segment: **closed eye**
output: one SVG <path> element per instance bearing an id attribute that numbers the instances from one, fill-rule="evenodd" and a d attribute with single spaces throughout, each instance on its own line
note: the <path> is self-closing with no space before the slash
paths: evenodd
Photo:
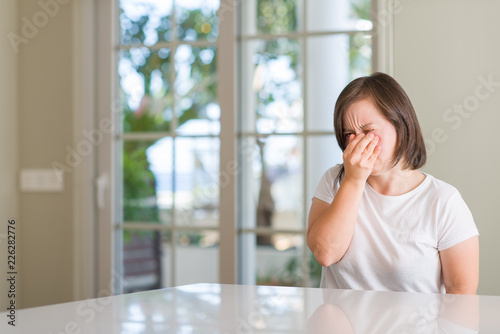
<path id="1" fill-rule="evenodd" d="M 348 139 L 351 134 L 355 134 L 351 132 L 347 132 L 343 134 L 345 135 L 344 136 Z M 362 131 L 366 134 L 370 132 L 374 131 L 374 129 L 370 129 L 368 130 L 367 130 Z"/>

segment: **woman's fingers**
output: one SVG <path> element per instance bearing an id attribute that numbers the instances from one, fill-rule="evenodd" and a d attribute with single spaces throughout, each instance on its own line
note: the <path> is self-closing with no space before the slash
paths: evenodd
<path id="1" fill-rule="evenodd" d="M 346 177 L 362 180 L 365 180 L 370 174 L 375 162 L 381 150 L 381 146 L 377 146 L 380 138 L 372 133 L 366 134 L 368 135 L 360 134 L 356 136 L 351 135 L 349 138 L 349 143 L 344 152 L 343 158 L 346 171 Z"/>
<path id="2" fill-rule="evenodd" d="M 352 151 L 353 154 L 362 154 L 370 143 L 374 138 L 374 136 L 372 133 L 368 133 L 370 134 L 364 135 L 360 138 L 355 146 Z"/>
<path id="3" fill-rule="evenodd" d="M 355 136 L 351 134 L 349 138 L 350 142 L 349 142 L 348 146 L 344 152 L 343 159 L 344 157 L 344 162 L 348 161 L 352 164 L 358 164 L 362 161 L 368 161 L 368 160 L 376 148 L 379 141 L 379 137 L 371 133 L 366 135 L 362 134 L 359 134 Z"/>
<path id="4" fill-rule="evenodd" d="M 363 135 L 364 134 L 353 135 L 355 134 L 350 134 L 349 137 L 349 142 L 345 150 L 345 152 L 349 153 L 350 154 L 356 146 L 358 142 L 359 142 Z"/>
<path id="5" fill-rule="evenodd" d="M 366 147 L 364 151 L 363 150 L 363 154 L 368 155 L 366 156 L 370 157 L 377 145 L 379 140 L 379 138 L 378 136 L 374 136 L 373 138 Z"/>
<path id="6" fill-rule="evenodd" d="M 374 164 L 380 153 L 382 149 L 382 147 L 380 146 L 376 146 L 373 151 L 371 155 L 368 159 L 369 162 L 373 164 Z"/>

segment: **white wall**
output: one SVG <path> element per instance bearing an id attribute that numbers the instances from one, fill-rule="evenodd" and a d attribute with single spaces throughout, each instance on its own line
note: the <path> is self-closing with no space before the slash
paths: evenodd
<path id="1" fill-rule="evenodd" d="M 18 7 L 18 25 L 15 30 L 19 34 L 24 34 L 29 37 L 26 43 L 21 45 L 17 56 L 18 64 L 18 89 L 19 93 L 18 118 L 19 141 L 18 146 L 19 170 L 36 168 L 51 169 L 53 162 L 66 163 L 67 147 L 74 148 L 73 139 L 73 68 L 74 61 L 73 48 L 73 2 L 69 1 L 52 8 L 49 14 L 40 6 L 48 1 L 18 0 L 7 0 L 12 3 L 16 2 Z M 73 197 L 73 186 L 71 174 L 67 173 L 64 177 L 64 188 L 63 192 L 47 193 L 19 192 L 20 241 L 19 253 L 20 259 L 19 269 L 21 273 L 19 277 L 20 307 L 24 308 L 73 301 L 74 286 L 73 265 L 74 258 Z M 38 24 L 37 33 L 26 34 L 26 20 Z M 59 4 L 53 0 L 52 4 Z"/>
<path id="2" fill-rule="evenodd" d="M 18 218 L 17 179 L 18 142 L 17 137 L 18 133 L 17 128 L 17 61 L 16 54 L 5 36 L 16 29 L 17 25 L 17 6 L 16 1 L 8 0 L 0 0 L 0 39 L 0 99 L 1 103 L 0 120 L 0 174 L 2 177 L 0 185 L 0 268 L 2 275 L 0 281 L 0 309 L 5 310 L 7 299 L 7 292 L 6 280 L 4 279 L 7 262 L 6 244 L 7 220 L 10 218 Z"/>
<path id="3" fill-rule="evenodd" d="M 4 236 L 8 218 L 17 218 L 16 230 L 17 308 L 23 308 L 70 301 L 74 299 L 73 254 L 73 186 L 71 177 L 66 177 L 64 191 L 59 193 L 25 193 L 18 190 L 18 170 L 34 168 L 50 168 L 53 161 L 64 162 L 66 157 L 65 147 L 73 144 L 73 36 L 72 3 L 63 1 L 0 0 L 0 100 L 2 108 L 0 112 L 0 269 L 2 277 L 0 281 L 0 309 L 5 309 L 7 301 L 6 268 L 7 256 Z M 12 39 L 18 40 L 18 44 L 12 45 Z"/>
<path id="4" fill-rule="evenodd" d="M 480 280 L 479 293 L 500 295 L 500 262 L 497 257 L 500 252 L 500 221 L 498 211 L 500 200 L 500 139 L 499 135 L 500 117 L 500 46 L 498 34 L 500 30 L 500 1 L 492 0 L 403 0 L 395 17 L 395 66 L 395 76 L 409 94 L 418 114 L 428 146 L 428 161 L 424 170 L 458 188 L 473 214 L 480 233 Z M 491 78 L 497 86 L 486 87 L 482 82 Z M 463 112 L 457 111 L 461 104 Z"/>

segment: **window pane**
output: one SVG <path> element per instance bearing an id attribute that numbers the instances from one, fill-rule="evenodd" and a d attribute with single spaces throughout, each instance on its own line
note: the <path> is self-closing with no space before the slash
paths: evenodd
<path id="1" fill-rule="evenodd" d="M 164 266 L 163 255 L 167 253 L 168 243 L 168 238 L 162 239 L 161 233 L 157 231 L 143 231 L 123 230 L 123 251 L 122 255 L 123 261 L 123 288 L 125 293 L 161 288 L 165 286 L 164 274 L 170 273 L 168 266 Z"/>
<path id="2" fill-rule="evenodd" d="M 350 30 L 372 30 L 371 13 L 371 0 L 346 0 L 324 1 L 312 0 L 314 1 L 306 1 L 307 11 L 307 31 L 327 31 Z"/>
<path id="3" fill-rule="evenodd" d="M 176 233 L 175 268 L 175 286 L 190 284 L 201 283 L 219 283 L 219 233 L 216 231 L 184 231 Z"/>
<path id="4" fill-rule="evenodd" d="M 368 75 L 372 73 L 372 36 L 368 34 L 362 33 L 358 33 L 350 36 L 350 58 L 349 56 L 350 64 L 350 81 L 358 77 Z"/>
<path id="5" fill-rule="evenodd" d="M 174 191 L 173 186 L 174 177 L 173 170 L 174 153 L 173 150 L 173 138 L 167 137 L 153 143 L 146 151 L 147 157 L 150 164 L 150 169 L 154 176 L 156 181 L 155 185 L 156 189 L 156 203 L 158 210 L 159 220 L 162 224 L 171 225 L 172 221 Z"/>
<path id="6" fill-rule="evenodd" d="M 123 230 L 123 285 L 125 293 L 155 289 L 176 285 L 175 286 L 198 283 L 217 283 L 219 270 L 219 233 L 215 231 L 184 231 L 175 233 L 175 282 L 172 282 L 172 232 Z M 194 258 L 197 262 L 190 266 Z"/>
<path id="7" fill-rule="evenodd" d="M 172 41 L 172 19 L 171 15 L 172 11 L 172 1 L 154 0 L 119 0 L 120 10 L 121 44 L 126 45 L 138 45 L 142 44 L 150 46 L 158 42 L 167 41 Z"/>
<path id="8" fill-rule="evenodd" d="M 184 138 L 178 137 L 175 141 L 175 221 L 177 226 L 217 226 L 219 217 L 219 156 L 220 142 L 218 138 Z"/>
<path id="9" fill-rule="evenodd" d="M 170 83 L 171 67 L 170 58 L 171 54 L 170 49 L 165 48 L 155 51 L 150 50 L 144 47 L 128 49 L 120 51 L 119 68 L 120 82 L 123 105 L 123 128 L 124 132 L 152 131 L 169 131 L 171 126 L 172 114 L 172 103 L 173 101 Z"/>
<path id="10" fill-rule="evenodd" d="M 259 235 L 252 233 L 243 233 L 240 237 L 240 251 L 242 260 L 245 265 L 241 266 L 241 284 L 299 286 L 303 286 L 304 271 L 302 264 L 304 242 L 304 238 L 303 234 L 283 234 Z M 270 244 L 260 244 L 260 240 L 270 240 Z"/>
<path id="11" fill-rule="evenodd" d="M 302 141 L 300 137 L 292 136 L 273 136 L 262 139 L 248 138 L 245 142 L 242 175 L 242 228 L 252 228 L 295 229 L 300 230 L 304 228 L 303 211 L 303 184 L 303 158 Z"/>
<path id="12" fill-rule="evenodd" d="M 327 169 L 343 162 L 342 156 L 342 152 L 336 141 L 335 135 L 332 135 L 326 136 L 310 136 L 307 140 L 307 157 L 306 161 L 307 165 L 307 188 L 306 201 L 309 208 L 313 196 L 321 178 Z"/>
<path id="13" fill-rule="evenodd" d="M 220 4 L 220 0 L 192 0 L 188 1 L 184 0 L 175 0 L 175 9 L 177 26 L 178 38 L 185 41 L 206 40 L 210 42 L 215 42 L 218 36 L 218 18 L 216 14 Z"/>
<path id="14" fill-rule="evenodd" d="M 175 84 L 178 118 L 178 126 L 177 133 L 184 135 L 217 134 L 220 132 L 220 109 L 217 100 L 216 47 L 201 48 L 188 45 L 180 45 L 177 49 L 175 57 L 175 63 L 176 79 Z"/>
<path id="15" fill-rule="evenodd" d="M 335 103 L 342 89 L 353 79 L 360 76 L 368 75 L 372 72 L 371 61 L 371 36 L 364 33 L 358 33 L 353 35 L 342 34 L 309 38 L 307 43 L 308 51 L 307 67 L 308 85 L 307 91 L 308 97 L 308 105 L 307 114 L 309 131 L 333 131 L 333 114 Z"/>
<path id="16" fill-rule="evenodd" d="M 301 0 L 246 0 L 241 2 L 241 7 L 242 31 L 243 35 L 270 34 L 283 34 L 296 31 L 300 29 L 300 12 Z"/>
<path id="17" fill-rule="evenodd" d="M 157 201 L 157 189 L 158 181 L 155 174 L 152 171 L 149 159 L 148 149 L 153 146 L 154 141 L 126 141 L 123 145 L 123 217 L 124 221 L 132 222 L 136 221 L 143 222 L 160 222 L 160 211 Z M 162 205 L 162 209 L 167 211 L 163 215 L 168 222 L 168 216 L 168 212 L 172 206 L 171 201 L 163 199 Z M 167 184 L 162 184 L 162 189 L 170 187 L 167 180 Z M 166 143 L 166 146 L 171 148 L 171 144 Z M 166 165 L 169 161 L 167 158 Z"/>
<path id="18" fill-rule="evenodd" d="M 270 41 L 251 41 L 243 43 L 243 97 L 241 130 L 245 132 L 276 133 L 300 132 L 303 128 L 303 106 L 299 56 L 300 52 L 300 44 L 297 40 L 289 39 L 278 39 Z"/>

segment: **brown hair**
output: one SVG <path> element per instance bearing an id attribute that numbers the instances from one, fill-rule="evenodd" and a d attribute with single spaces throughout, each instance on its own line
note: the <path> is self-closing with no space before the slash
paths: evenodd
<path id="1" fill-rule="evenodd" d="M 337 141 L 343 152 L 347 145 L 347 141 L 344 135 L 344 120 L 346 111 L 353 103 L 366 98 L 371 99 L 375 106 L 381 113 L 395 128 L 397 135 L 397 139 L 395 151 L 391 167 L 395 166 L 402 160 L 404 169 L 417 169 L 424 165 L 426 161 L 426 151 L 423 137 L 415 111 L 409 98 L 398 82 L 390 76 L 383 73 L 377 72 L 372 75 L 358 78 L 349 83 L 340 94 L 335 105 L 334 116 L 334 128 Z M 341 182 L 344 172 L 344 167 L 343 165 L 336 181 Z"/>

